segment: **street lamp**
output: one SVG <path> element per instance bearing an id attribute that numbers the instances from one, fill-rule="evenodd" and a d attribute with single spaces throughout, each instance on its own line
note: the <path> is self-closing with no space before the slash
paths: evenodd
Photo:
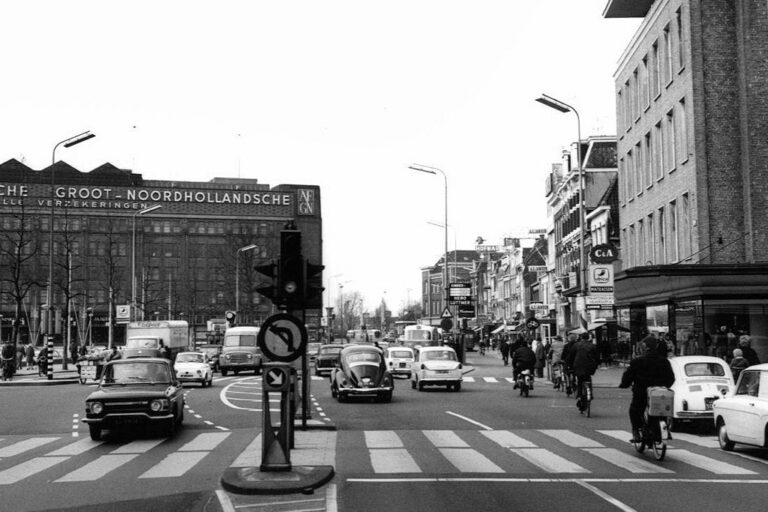
<path id="1" fill-rule="evenodd" d="M 243 252 L 255 249 L 258 247 L 255 243 L 247 246 L 239 248 L 236 252 L 236 273 L 235 308 L 235 312 L 239 314 L 239 257 L 241 252 Z"/>
<path id="2" fill-rule="evenodd" d="M 451 226 L 447 226 L 454 232 L 454 267 L 449 274 L 450 278 L 452 282 L 456 277 L 457 267 L 457 236 L 456 229 Z M 444 226 L 443 224 L 429 221 L 427 221 L 427 224 L 438 227 L 443 228 Z"/>
<path id="3" fill-rule="evenodd" d="M 585 197 L 584 171 L 582 167 L 581 146 L 581 138 L 580 117 L 578 111 L 572 106 L 545 94 L 535 100 L 545 105 L 562 113 L 574 112 L 577 122 L 577 160 L 579 183 L 579 197 L 580 255 L 579 269 L 580 277 L 580 293 L 583 298 L 586 294 L 585 263 L 585 247 L 584 242 L 585 220 L 585 214 L 584 209 Z"/>
<path id="4" fill-rule="evenodd" d="M 436 174 L 439 172 L 444 177 L 444 254 L 443 277 L 443 284 L 444 292 L 442 298 L 442 306 L 441 311 L 446 309 L 448 301 L 448 277 L 447 273 L 448 259 L 448 185 L 446 173 L 439 168 L 417 164 L 413 164 L 408 168 L 417 171 L 432 174 Z"/>
<path id="5" fill-rule="evenodd" d="M 131 276 L 132 282 L 132 291 L 131 314 L 131 321 L 135 320 L 136 300 L 136 264 L 135 266 L 136 260 L 136 217 L 156 210 L 162 208 L 162 204 L 157 204 L 139 211 L 132 215 L 132 272 Z"/>
<path id="6" fill-rule="evenodd" d="M 57 148 L 62 145 L 66 148 L 71 147 L 95 137 L 90 131 L 86 131 L 58 142 L 54 147 L 52 153 L 51 180 L 51 200 L 50 215 L 49 238 L 49 268 L 47 298 L 47 302 L 49 306 L 46 330 L 50 336 L 53 332 L 53 321 L 52 314 L 53 294 L 52 290 L 53 282 L 53 262 L 54 240 L 54 217 L 55 195 L 55 170 L 53 166 L 56 163 L 55 156 Z"/>

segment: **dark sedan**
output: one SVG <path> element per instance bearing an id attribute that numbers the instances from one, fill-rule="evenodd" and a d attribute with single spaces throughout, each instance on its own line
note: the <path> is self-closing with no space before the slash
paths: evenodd
<path id="1" fill-rule="evenodd" d="M 315 375 L 321 375 L 325 373 L 330 374 L 338 364 L 339 360 L 339 356 L 344 346 L 340 344 L 327 344 L 321 346 L 319 349 L 315 359 Z"/>
<path id="2" fill-rule="evenodd" d="M 155 358 L 134 358 L 110 361 L 104 368 L 98 389 L 88 396 L 85 403 L 86 417 L 83 422 L 88 424 L 91 438 L 99 441 L 103 429 L 111 430 L 119 428 L 132 429 L 152 425 L 159 425 L 163 427 L 166 434 L 172 437 L 183 420 L 184 398 L 182 386 L 175 376 L 170 360 Z"/>
<path id="3" fill-rule="evenodd" d="M 393 378 L 384 361 L 383 353 L 378 347 L 367 345 L 353 345 L 343 349 L 339 357 L 340 361 L 339 367 L 335 368 L 331 375 L 331 393 L 340 403 L 351 397 L 372 397 L 385 402 L 391 402 L 394 386 Z"/>

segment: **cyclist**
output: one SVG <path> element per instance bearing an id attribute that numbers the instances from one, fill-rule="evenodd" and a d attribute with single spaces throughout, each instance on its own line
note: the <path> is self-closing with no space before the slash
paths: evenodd
<path id="1" fill-rule="evenodd" d="M 634 441 L 638 443 L 641 439 L 640 429 L 643 424 L 643 417 L 647 402 L 647 388 L 655 386 L 661 386 L 669 388 L 675 382 L 675 377 L 668 359 L 660 355 L 658 351 L 658 343 L 655 337 L 648 335 L 641 341 L 639 348 L 644 354 L 633 359 L 622 377 L 619 387 L 624 388 L 632 387 L 632 399 L 629 409 L 629 414 Z"/>
<path id="2" fill-rule="evenodd" d="M 599 356 L 596 345 L 592 342 L 588 333 L 582 333 L 579 342 L 574 345 L 568 354 L 568 365 L 572 370 L 576 379 L 576 392 L 577 406 L 580 411 L 584 410 L 585 404 L 582 399 L 587 397 L 582 397 L 582 384 L 585 382 L 591 382 L 591 377 L 595 372 L 599 364 Z"/>
<path id="3" fill-rule="evenodd" d="M 534 352 L 527 343 L 523 341 L 522 343 L 512 354 L 513 380 L 515 381 L 513 389 L 518 389 L 517 378 L 521 371 L 527 370 L 533 372 L 536 362 L 536 356 Z"/>
<path id="4" fill-rule="evenodd" d="M 576 343 L 577 337 L 574 333 L 569 333 L 561 354 L 561 360 L 563 361 L 564 379 L 567 396 L 570 396 L 573 390 L 572 386 L 573 382 L 572 368 L 569 365 L 570 354 L 574 348 Z"/>

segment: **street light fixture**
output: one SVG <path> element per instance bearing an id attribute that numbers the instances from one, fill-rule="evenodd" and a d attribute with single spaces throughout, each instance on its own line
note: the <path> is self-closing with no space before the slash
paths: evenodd
<path id="1" fill-rule="evenodd" d="M 444 171 L 438 168 L 419 164 L 414 164 L 408 167 L 412 170 L 432 174 L 441 173 L 444 179 L 444 254 L 443 277 L 443 284 L 444 292 L 442 298 L 442 306 L 441 311 L 444 311 L 448 303 L 448 290 L 449 290 L 447 269 L 448 265 L 448 186 L 447 177 Z"/>
<path id="2" fill-rule="evenodd" d="M 52 313 L 53 295 L 52 289 L 53 285 L 53 263 L 54 241 L 54 218 L 55 214 L 54 210 L 55 204 L 55 170 L 53 166 L 56 162 L 55 157 L 57 148 L 62 145 L 66 148 L 71 147 L 95 137 L 90 131 L 86 131 L 58 142 L 54 147 L 52 151 L 51 182 L 51 198 L 50 215 L 49 238 L 49 268 L 47 298 L 47 302 L 49 306 L 48 313 L 48 318 L 46 324 L 46 331 L 48 335 L 53 334 L 53 317 Z M 53 379 L 51 375 L 48 379 Z"/>
<path id="3" fill-rule="evenodd" d="M 132 272 L 131 276 L 132 280 L 132 290 L 131 313 L 131 321 L 135 320 L 136 300 L 136 232 L 136 217 L 156 210 L 162 208 L 162 204 L 157 204 L 139 211 L 132 215 Z"/>
<path id="4" fill-rule="evenodd" d="M 239 248 L 236 252 L 236 273 L 235 308 L 235 312 L 239 315 L 239 261 L 240 253 L 258 248 L 258 245 L 252 244 L 247 246 Z"/>
<path id="5" fill-rule="evenodd" d="M 583 298 L 586 294 L 585 263 L 585 247 L 584 242 L 585 220 L 585 196 L 584 171 L 582 166 L 581 147 L 581 136 L 580 117 L 578 111 L 572 106 L 545 94 L 535 100 L 545 105 L 562 113 L 574 112 L 577 122 L 577 159 L 579 186 L 579 198 L 580 254 L 579 271 L 580 293 Z"/>

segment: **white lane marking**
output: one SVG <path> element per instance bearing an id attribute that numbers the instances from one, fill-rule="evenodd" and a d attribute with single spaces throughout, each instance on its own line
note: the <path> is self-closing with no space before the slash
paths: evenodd
<path id="1" fill-rule="evenodd" d="M 610 503 L 618 508 L 624 512 L 637 512 L 636 510 L 630 507 L 624 503 L 606 493 L 605 492 L 582 480 L 576 480 L 575 483 L 587 489 Z"/>
<path id="2" fill-rule="evenodd" d="M 742 468 L 701 455 L 690 452 L 686 450 L 678 449 L 671 449 L 666 452 L 670 459 L 678 460 L 716 474 L 757 474 L 756 472 Z"/>
<path id="3" fill-rule="evenodd" d="M 675 432 L 673 435 L 673 440 L 680 440 L 703 447 L 719 449 L 719 444 L 717 440 L 709 437 L 705 438 L 684 433 Z"/>
<path id="4" fill-rule="evenodd" d="M 46 456 L 72 456 L 79 455 L 100 445 L 104 442 L 100 441 L 94 441 L 90 439 L 85 439 L 69 444 L 52 452 L 46 454 Z"/>
<path id="5" fill-rule="evenodd" d="M 221 402 L 230 408 L 254 412 L 262 412 L 262 410 L 236 405 L 226 396 L 229 394 L 231 389 L 237 386 L 257 386 L 253 381 L 259 377 L 252 377 L 245 380 L 238 380 L 228 384 L 221 390 L 219 395 Z M 239 401 L 246 401 L 261 402 L 259 400 L 236 399 Z M 232 400 L 237 400 L 233 398 Z"/>
<path id="6" fill-rule="evenodd" d="M 203 433 L 198 435 L 193 439 L 178 449 L 179 452 L 192 451 L 209 451 L 215 448 L 229 436 L 229 433 Z"/>
<path id="7" fill-rule="evenodd" d="M 597 448 L 605 446 L 598 442 L 565 429 L 562 430 L 540 430 L 538 431 L 557 440 L 571 447 L 580 448 Z"/>
<path id="8" fill-rule="evenodd" d="M 422 471 L 406 449 L 398 448 L 378 448 L 369 450 L 370 458 L 374 472 L 379 473 L 421 473 Z"/>
<path id="9" fill-rule="evenodd" d="M 446 430 L 424 430 L 423 433 L 430 441 L 435 446 L 439 448 L 469 448 L 469 445 L 457 435 L 454 431 Z"/>
<path id="10" fill-rule="evenodd" d="M 223 512 L 236 512 L 236 508 L 226 492 L 222 490 L 216 490 L 215 492 L 217 497 L 219 501 L 219 504 Z"/>
<path id="11" fill-rule="evenodd" d="M 621 441 L 628 442 L 632 439 L 632 435 L 630 432 L 623 430 L 596 430 L 598 432 Z"/>
<path id="12" fill-rule="evenodd" d="M 490 383 L 496 383 L 499 381 L 494 377 L 483 377 L 484 381 Z"/>
<path id="13" fill-rule="evenodd" d="M 475 378 L 473 377 L 463 377 L 463 381 L 466 382 L 474 383 L 475 382 Z"/>
<path id="14" fill-rule="evenodd" d="M 365 431 L 364 434 L 367 448 L 399 448 L 403 447 L 402 441 L 394 431 Z"/>
<path id="15" fill-rule="evenodd" d="M 495 431 L 481 432 L 484 436 L 505 448 L 536 448 L 537 446 L 533 443 L 516 435 L 509 431 L 504 430 L 500 431 Z"/>
<path id="16" fill-rule="evenodd" d="M 231 467 L 258 467 L 261 463 L 262 435 L 260 432 L 249 445 L 245 448 L 231 465 Z"/>
<path id="17" fill-rule="evenodd" d="M 592 449 L 586 449 L 587 452 L 621 468 L 634 473 L 673 473 L 673 471 L 651 462 L 637 457 L 629 452 L 610 448 L 594 448 Z"/>
<path id="18" fill-rule="evenodd" d="M 446 411 L 447 414 L 451 415 L 464 420 L 468 422 L 478 426 L 486 430 L 490 431 L 494 430 L 492 428 L 481 423 L 471 419 L 467 417 L 450 411 Z"/>
<path id="19" fill-rule="evenodd" d="M 207 425 L 212 426 L 214 425 L 214 423 L 208 420 L 206 420 L 203 422 Z"/>
<path id="20" fill-rule="evenodd" d="M 515 380 L 515 379 L 510 377 L 506 377 L 505 380 L 510 383 L 514 384 Z"/>
<path id="21" fill-rule="evenodd" d="M 330 483 L 326 489 L 326 501 L 325 499 L 326 512 L 338 512 L 337 495 L 337 489 L 336 484 Z"/>
<path id="22" fill-rule="evenodd" d="M 181 476 L 201 461 L 201 460 L 211 452 L 206 451 L 202 452 L 182 452 L 172 453 L 165 457 L 162 461 L 139 476 L 140 479 L 147 478 L 160 478 L 177 477 Z"/>
<path id="23" fill-rule="evenodd" d="M 225 427 L 221 426 L 215 426 L 215 428 L 216 428 L 223 431 L 229 431 L 229 429 Z"/>
<path id="24" fill-rule="evenodd" d="M 443 456 L 461 472 L 482 473 L 504 473 L 504 470 L 498 466 L 485 456 L 473 449 L 463 448 L 438 448 Z"/>
<path id="25" fill-rule="evenodd" d="M 0 449 L 0 458 L 7 457 L 12 457 L 44 445 L 55 441 L 59 439 L 59 437 L 40 437 L 38 438 L 32 438 L 21 441 Z"/>
<path id="26" fill-rule="evenodd" d="M 56 482 L 75 482 L 94 481 L 104 476 L 114 470 L 126 464 L 140 455 L 137 453 L 130 454 L 116 455 L 112 454 L 102 456 L 88 464 L 54 481 Z"/>
<path id="27" fill-rule="evenodd" d="M 110 452 L 112 454 L 136 454 L 145 453 L 166 440 L 164 439 L 156 439 L 154 440 L 139 440 L 133 441 Z"/>
<path id="28" fill-rule="evenodd" d="M 23 462 L 15 466 L 0 472 L 0 485 L 13 484 L 23 479 L 47 469 L 59 463 L 69 459 L 69 457 L 38 457 Z"/>
<path id="29" fill-rule="evenodd" d="M 586 478 L 582 477 L 576 478 L 545 478 L 541 477 L 531 478 L 521 477 L 517 478 L 511 477 L 507 478 L 502 477 L 403 477 L 401 478 L 347 478 L 345 482 L 368 483 L 429 483 L 452 482 L 477 482 L 500 483 L 564 483 L 583 482 L 606 483 L 628 483 L 632 484 L 643 483 L 682 483 L 725 484 L 730 485 L 737 484 L 768 485 L 768 480 L 746 479 L 720 479 L 672 478 L 668 477 L 656 478 Z"/>
<path id="30" fill-rule="evenodd" d="M 527 448 L 523 449 L 511 449 L 512 452 L 522 457 L 543 470 L 552 473 L 589 473 L 590 471 L 548 450 L 541 448 Z"/>

